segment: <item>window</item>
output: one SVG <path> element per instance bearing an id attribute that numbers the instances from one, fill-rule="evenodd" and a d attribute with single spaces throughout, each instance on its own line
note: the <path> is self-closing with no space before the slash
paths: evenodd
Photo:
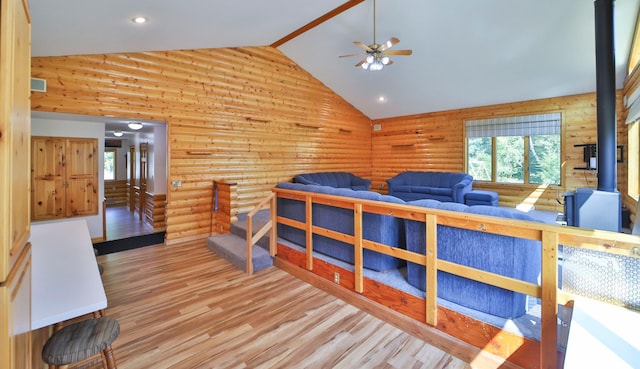
<path id="1" fill-rule="evenodd" d="M 559 184 L 561 176 L 560 154 L 561 150 L 560 133 L 560 113 L 477 120 L 466 121 L 467 153 L 467 172 L 473 176 L 474 180 L 504 183 L 531 184 Z"/>
<path id="2" fill-rule="evenodd" d="M 117 165 L 116 158 L 116 153 L 117 153 L 116 149 L 105 149 L 104 154 L 104 180 L 115 180 L 116 178 Z"/>

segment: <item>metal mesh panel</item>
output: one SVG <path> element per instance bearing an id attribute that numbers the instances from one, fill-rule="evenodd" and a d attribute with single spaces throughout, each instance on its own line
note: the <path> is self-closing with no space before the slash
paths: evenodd
<path id="1" fill-rule="evenodd" d="M 610 303 L 640 310 L 640 260 L 636 258 L 571 247 L 564 246 L 564 259 L 562 267 L 562 291 L 599 300 Z"/>

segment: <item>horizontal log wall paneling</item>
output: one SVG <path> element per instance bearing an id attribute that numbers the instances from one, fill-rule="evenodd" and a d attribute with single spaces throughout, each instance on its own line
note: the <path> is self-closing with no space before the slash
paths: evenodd
<path id="1" fill-rule="evenodd" d="M 124 204 L 128 204 L 129 198 L 129 188 L 127 180 L 115 180 L 111 181 L 104 181 L 104 196 L 106 200 L 107 206 L 120 205 Z"/>
<path id="2" fill-rule="evenodd" d="M 516 185 L 474 182 L 474 188 L 497 191 L 500 195 L 500 205 L 514 207 L 519 204 L 530 204 L 541 210 L 562 211 L 563 207 L 555 199 L 562 201 L 562 192 L 585 187 L 597 188 L 597 179 L 594 171 L 576 170 L 572 168 L 584 166 L 582 148 L 573 146 L 577 144 L 596 143 L 597 130 L 596 123 L 596 102 L 595 93 L 480 107 L 383 119 L 373 121 L 372 140 L 372 188 L 386 193 L 386 180 L 403 171 L 434 171 L 457 172 L 465 171 L 465 120 L 555 112 L 562 113 L 563 137 L 563 183 L 559 186 Z M 618 96 L 618 145 L 624 145 L 626 150 L 626 129 L 621 119 L 623 106 L 621 91 Z M 627 183 L 627 164 L 618 164 L 618 188 L 621 193 L 626 193 Z"/>
<path id="3" fill-rule="evenodd" d="M 168 130 L 168 180 L 182 180 L 182 187 L 168 188 L 166 214 L 167 242 L 206 237 L 210 232 L 213 179 L 238 182 L 237 200 L 240 213 L 247 212 L 266 195 L 277 182 L 290 180 L 294 174 L 317 171 L 348 171 L 363 177 L 371 176 L 371 149 L 370 120 L 276 49 L 269 47 L 231 48 L 32 58 L 32 77 L 47 79 L 47 93 L 32 93 L 32 110 L 167 121 Z"/>
<path id="4" fill-rule="evenodd" d="M 145 216 L 145 221 L 152 226 L 155 232 L 163 231 L 166 228 L 165 217 L 166 194 L 153 194 L 147 192 L 145 196 L 146 203 L 144 208 Z"/>

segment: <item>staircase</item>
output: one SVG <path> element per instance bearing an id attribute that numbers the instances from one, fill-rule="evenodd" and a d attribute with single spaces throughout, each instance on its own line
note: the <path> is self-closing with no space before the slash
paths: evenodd
<path id="1" fill-rule="evenodd" d="M 247 240 L 246 237 L 246 218 L 247 214 L 240 214 L 236 223 L 231 224 L 230 234 L 217 235 L 207 238 L 207 246 L 210 250 L 226 260 L 239 269 L 245 271 L 247 258 L 246 251 Z M 273 260 L 269 253 L 269 233 L 259 240 L 252 250 L 253 271 L 255 272 L 273 265 Z M 252 229 L 253 233 L 262 228 L 269 220 L 270 215 L 269 210 L 261 210 L 256 213 L 253 218 Z"/>

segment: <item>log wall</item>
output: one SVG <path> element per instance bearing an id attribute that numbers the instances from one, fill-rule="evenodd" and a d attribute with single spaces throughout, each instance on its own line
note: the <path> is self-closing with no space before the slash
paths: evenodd
<path id="1" fill-rule="evenodd" d="M 105 198 L 108 206 L 128 204 L 129 198 L 129 189 L 128 185 L 127 180 L 114 180 L 110 181 L 105 181 L 104 186 Z"/>
<path id="2" fill-rule="evenodd" d="M 513 207 L 519 204 L 532 204 L 539 210 L 562 211 L 562 206 L 555 199 L 562 200 L 562 192 L 583 187 L 597 187 L 597 180 L 595 171 L 575 170 L 574 168 L 583 166 L 582 147 L 573 147 L 577 144 L 596 143 L 596 97 L 594 93 L 456 110 L 377 120 L 372 122 L 374 128 L 372 135 L 372 187 L 382 192 L 387 190 L 385 180 L 403 171 L 414 170 L 457 172 L 465 172 L 465 120 L 555 112 L 562 113 L 563 144 L 562 151 L 562 182 L 559 186 L 515 185 L 474 182 L 474 188 L 497 191 L 500 195 L 500 205 Z M 627 137 L 623 117 L 622 93 L 618 92 L 618 145 L 624 145 L 627 150 Z M 626 164 L 618 164 L 618 188 L 621 193 L 626 194 L 627 182 L 627 168 Z"/>
<path id="3" fill-rule="evenodd" d="M 145 196 L 146 204 L 144 209 L 145 221 L 153 227 L 154 232 L 164 231 L 166 227 L 165 218 L 166 220 L 165 214 L 166 194 L 154 194 L 147 192 Z"/>
<path id="4" fill-rule="evenodd" d="M 360 112 L 274 48 L 268 47 L 215 49 L 32 58 L 32 77 L 47 79 L 47 93 L 32 93 L 32 110 L 166 121 L 168 126 L 168 180 L 182 180 L 182 187 L 168 187 L 166 215 L 166 243 L 206 237 L 210 232 L 213 179 L 238 183 L 237 201 L 240 212 L 247 212 L 265 196 L 277 182 L 290 180 L 294 174 L 317 171 L 349 171 L 364 177 L 371 176 L 371 149 L 370 120 Z"/>
<path id="5" fill-rule="evenodd" d="M 32 77 L 48 79 L 48 91 L 44 93 L 32 92 L 32 110 L 144 119 L 165 120 L 168 126 L 168 180 L 182 180 L 182 187 L 168 187 L 166 213 L 167 243 L 207 237 L 212 229 L 225 229 L 227 225 L 211 225 L 213 179 L 237 183 L 237 212 L 246 213 L 266 195 L 274 184 L 291 179 L 294 174 L 317 171 L 349 171 L 372 180 L 372 189 L 386 194 L 386 179 L 406 170 L 465 171 L 464 120 L 561 111 L 563 122 L 563 176 L 561 185 L 548 187 L 479 183 L 473 187 L 499 191 L 501 205 L 533 204 L 539 210 L 562 211 L 562 206 L 556 201 L 566 190 L 596 186 L 595 172 L 572 169 L 582 166 L 582 150 L 572 145 L 596 142 L 596 117 L 595 94 L 578 95 L 377 120 L 373 122 L 274 48 L 266 47 L 216 49 L 32 58 Z M 633 212 L 635 201 L 627 196 L 627 165 L 618 163 L 618 187 L 623 196 L 623 201 Z M 627 146 L 621 93 L 618 94 L 619 144 Z M 372 124 L 380 126 L 380 130 L 372 129 Z"/>

